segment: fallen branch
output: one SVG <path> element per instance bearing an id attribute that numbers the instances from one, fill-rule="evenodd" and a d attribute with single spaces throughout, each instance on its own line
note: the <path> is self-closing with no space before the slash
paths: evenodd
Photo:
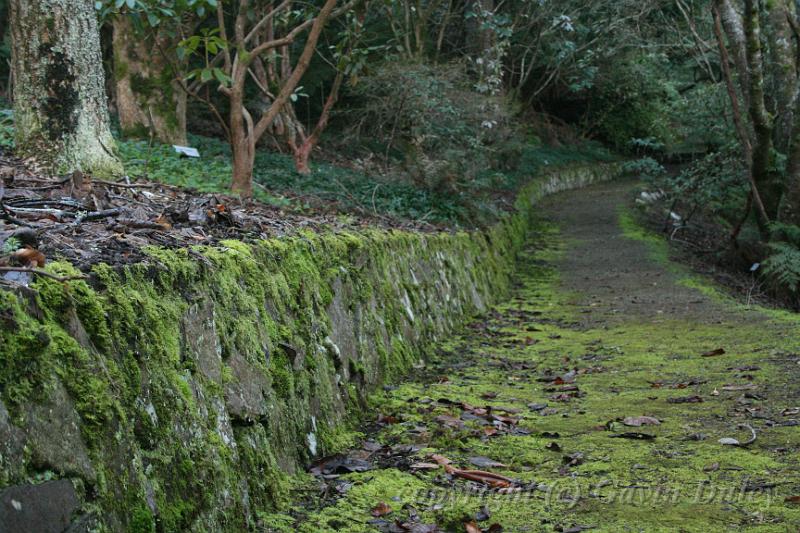
<path id="1" fill-rule="evenodd" d="M 137 188 L 166 188 L 177 189 L 177 187 L 170 185 L 159 183 L 152 183 L 144 184 L 134 183 L 116 182 L 101 180 L 93 179 L 91 184 L 100 184 L 113 187 L 134 189 Z"/>
<path id="2" fill-rule="evenodd" d="M 108 209 L 99 211 L 86 213 L 85 215 L 80 215 L 76 217 L 74 224 L 79 224 L 83 222 L 98 220 L 110 217 L 114 217 L 120 214 L 121 210 L 118 208 Z"/>
<path id="3" fill-rule="evenodd" d="M 15 215 L 25 218 L 37 220 L 48 217 L 48 216 L 53 217 L 60 222 L 66 216 L 72 215 L 73 214 L 63 210 L 46 208 L 41 208 L 15 207 L 7 205 L 5 207 L 6 212 L 10 212 Z"/>
<path id="4" fill-rule="evenodd" d="M 17 267 L 0 266 L 0 272 L 26 272 L 48 278 L 59 282 L 63 282 L 75 280 L 84 280 L 89 278 L 84 275 L 59 276 L 44 270 L 35 268 Z"/>
<path id="5" fill-rule="evenodd" d="M 120 218 L 116 220 L 118 224 L 137 229 L 148 229 L 164 231 L 167 231 L 171 228 L 167 225 L 154 222 L 140 220 L 128 218 Z"/>

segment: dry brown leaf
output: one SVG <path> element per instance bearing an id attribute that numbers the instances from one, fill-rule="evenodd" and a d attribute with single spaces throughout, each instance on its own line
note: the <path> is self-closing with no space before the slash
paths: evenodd
<path id="1" fill-rule="evenodd" d="M 172 225 L 164 214 L 162 213 L 156 218 L 154 222 L 159 225 L 163 227 L 166 230 L 172 229 Z"/>
<path id="2" fill-rule="evenodd" d="M 437 454 L 432 454 L 429 458 L 436 463 L 442 466 L 446 466 L 451 464 L 453 462 L 452 461 L 445 457 L 441 455 Z"/>
<path id="3" fill-rule="evenodd" d="M 381 502 L 371 510 L 371 514 L 375 517 L 381 517 L 389 514 L 393 512 L 390 506 L 384 502 Z"/>
<path id="4" fill-rule="evenodd" d="M 37 268 L 45 266 L 46 262 L 45 255 L 36 249 L 30 247 L 26 247 L 18 250 L 13 254 L 14 258 L 23 266 L 33 268 Z"/>
<path id="5" fill-rule="evenodd" d="M 476 522 L 474 520 L 469 522 L 464 523 L 466 533 L 482 533 L 482 529 L 478 526 Z"/>

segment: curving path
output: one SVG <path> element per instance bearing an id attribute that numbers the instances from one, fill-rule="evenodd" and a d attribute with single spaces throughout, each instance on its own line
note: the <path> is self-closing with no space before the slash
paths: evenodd
<path id="1" fill-rule="evenodd" d="M 369 431 L 366 439 L 330 468 L 325 481 L 309 481 L 313 488 L 323 483 L 325 497 L 296 508 L 291 528 L 307 531 L 434 531 L 475 531 L 501 525 L 504 531 L 799 531 L 800 519 L 800 319 L 787 313 L 746 309 L 668 260 L 665 245 L 636 229 L 630 216 L 631 183 L 615 183 L 555 195 L 542 204 L 542 220 L 520 262 L 518 283 L 512 299 L 469 327 L 463 335 L 443 344 L 435 362 L 416 377 L 376 399 L 375 412 L 385 421 Z M 372 464 L 369 471 L 346 474 L 351 464 Z"/>

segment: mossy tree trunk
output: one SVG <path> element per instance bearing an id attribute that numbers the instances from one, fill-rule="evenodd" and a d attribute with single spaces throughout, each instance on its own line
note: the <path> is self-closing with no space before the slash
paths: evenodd
<path id="1" fill-rule="evenodd" d="M 34 156 L 51 166 L 54 171 L 61 173 L 79 170 L 99 176 L 120 175 L 124 168 L 114 153 L 115 145 L 110 131 L 97 18 L 92 0 L 11 0 L 12 68 L 14 79 L 14 101 L 17 152 L 23 156 Z"/>
<path id="2" fill-rule="evenodd" d="M 781 183 L 773 171 L 772 161 L 774 121 L 766 106 L 765 91 L 765 76 L 764 61 L 761 40 L 762 36 L 760 18 L 761 14 L 759 4 L 756 0 L 745 0 L 745 7 L 743 17 L 746 42 L 746 52 L 749 70 L 749 89 L 750 95 L 749 110 L 754 132 L 752 173 L 762 198 L 768 216 L 772 219 L 776 217 L 781 196 Z"/>
<path id="3" fill-rule="evenodd" d="M 749 106 L 749 94 L 750 90 L 749 71 L 747 56 L 745 32 L 741 15 L 737 11 L 735 7 L 731 4 L 731 0 L 715 0 L 715 4 L 720 14 L 723 27 L 728 38 L 734 63 L 739 77 L 740 87 L 745 108 Z"/>
<path id="4" fill-rule="evenodd" d="M 145 33 L 136 31 L 128 15 L 120 13 L 113 22 L 114 74 L 115 78 L 117 110 L 123 135 L 146 136 L 151 133 L 162 143 L 186 145 L 186 114 L 187 94 L 179 86 L 174 74 L 172 61 L 176 62 L 178 58 L 169 56 L 174 55 L 175 45 L 165 31 L 157 29 Z"/>
<path id="5" fill-rule="evenodd" d="M 777 150 L 782 153 L 788 153 L 793 124 L 793 106 L 797 89 L 797 70 L 795 64 L 797 56 L 796 46 L 789 19 L 795 17 L 794 0 L 776 0 L 766 4 L 768 22 L 767 41 L 769 46 L 771 78 L 770 103 L 775 115 L 775 130 L 774 137 Z"/>

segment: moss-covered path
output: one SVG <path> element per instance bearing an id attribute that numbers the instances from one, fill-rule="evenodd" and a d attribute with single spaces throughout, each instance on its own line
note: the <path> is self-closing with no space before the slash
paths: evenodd
<path id="1" fill-rule="evenodd" d="M 500 531 L 551 531 L 797 531 L 800 526 L 800 381 L 800 321 L 784 312 L 746 309 L 668 261 L 665 245 L 638 230 L 627 213 L 630 184 L 613 184 L 552 196 L 543 207 L 543 220 L 520 263 L 518 285 L 513 298 L 470 326 L 464 335 L 445 343 L 416 378 L 375 397 L 375 415 L 383 421 L 366 442 L 349 452 L 346 464 L 321 465 L 328 476 L 326 505 L 311 512 L 291 527 L 307 531 L 431 531 L 434 524 L 443 531 Z M 336 475 L 366 464 L 372 462 L 372 470 Z M 724 444 L 733 438 L 743 445 Z"/>

